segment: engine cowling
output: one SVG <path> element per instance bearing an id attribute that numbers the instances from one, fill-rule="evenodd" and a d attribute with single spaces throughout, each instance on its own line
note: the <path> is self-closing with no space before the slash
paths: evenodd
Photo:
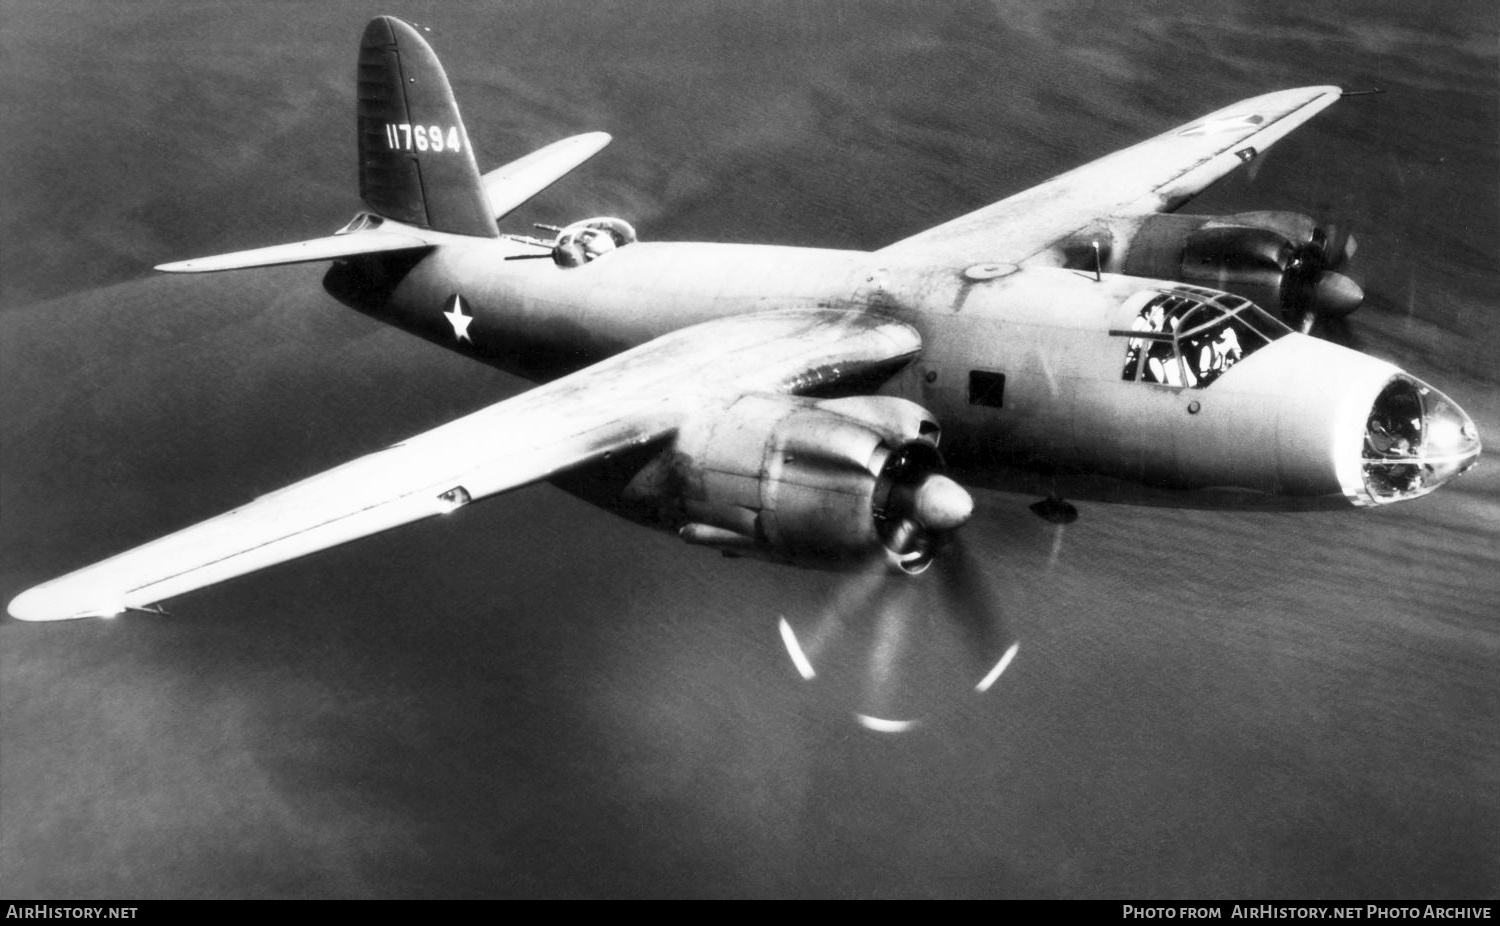
<path id="1" fill-rule="evenodd" d="M 1340 318 L 1359 308 L 1364 294 L 1355 282 L 1338 272 L 1355 252 L 1355 239 L 1332 226 L 1321 226 L 1308 216 L 1287 212 L 1251 212 L 1225 216 L 1149 215 L 1124 228 L 1110 227 L 1109 270 L 1136 276 L 1170 279 L 1232 292 L 1278 314 L 1291 326 L 1308 326 L 1313 318 Z"/>
<path id="2" fill-rule="evenodd" d="M 836 568 L 879 562 L 911 573 L 927 567 L 948 536 L 970 518 L 973 498 L 947 476 L 937 445 L 940 430 L 930 414 L 912 402 L 890 397 L 862 397 L 828 400 L 758 394 L 742 397 L 717 414 L 703 416 L 683 427 L 660 468 L 641 474 L 626 492 L 637 500 L 651 495 L 664 504 L 686 541 L 808 566 Z"/>

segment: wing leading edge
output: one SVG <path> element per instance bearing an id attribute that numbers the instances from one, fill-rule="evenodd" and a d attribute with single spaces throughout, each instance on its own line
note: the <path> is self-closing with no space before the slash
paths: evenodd
<path id="1" fill-rule="evenodd" d="M 990 261 L 1023 262 L 1096 219 L 1174 211 L 1241 165 L 1255 159 L 1290 132 L 1338 100 L 1343 91 L 1335 86 L 1314 86 L 1275 92 L 1244 100 L 1058 176 L 1038 186 L 898 242 L 877 253 L 890 260 L 940 261 L 947 265 L 963 262 Z"/>
<path id="2" fill-rule="evenodd" d="M 921 349 L 920 335 L 907 324 L 867 314 L 821 310 L 789 310 L 720 319 L 673 332 L 591 367 L 257 499 L 241 507 L 23 592 L 9 604 L 9 614 L 21 620 L 42 621 L 114 615 L 338 544 L 447 511 L 471 501 L 513 489 L 668 434 L 695 412 L 709 413 L 745 392 L 800 392 L 909 359 Z"/>
<path id="3" fill-rule="evenodd" d="M 429 249 L 433 245 L 415 236 L 397 233 L 373 231 L 341 234 L 315 239 L 174 262 L 156 266 L 155 270 L 171 273 L 202 273 L 309 262 L 388 252 Z"/>

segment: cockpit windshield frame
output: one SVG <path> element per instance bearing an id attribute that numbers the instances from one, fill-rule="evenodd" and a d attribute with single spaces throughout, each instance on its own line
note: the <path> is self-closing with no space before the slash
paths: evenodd
<path id="1" fill-rule="evenodd" d="M 1250 301 L 1232 294 L 1198 287 L 1183 286 L 1157 291 L 1141 305 L 1130 330 L 1111 329 L 1109 334 L 1128 339 L 1121 379 L 1172 388 L 1206 388 L 1235 364 L 1271 342 L 1292 333 L 1290 329 Z"/>

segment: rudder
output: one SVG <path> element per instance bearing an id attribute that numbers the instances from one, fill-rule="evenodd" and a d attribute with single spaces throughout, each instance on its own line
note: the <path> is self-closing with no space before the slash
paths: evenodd
<path id="1" fill-rule="evenodd" d="M 357 76 L 357 115 L 361 197 L 372 210 L 387 218 L 435 231 L 494 238 L 498 233 L 468 137 L 445 72 L 432 49 L 411 25 L 387 15 L 371 20 L 362 37 Z"/>

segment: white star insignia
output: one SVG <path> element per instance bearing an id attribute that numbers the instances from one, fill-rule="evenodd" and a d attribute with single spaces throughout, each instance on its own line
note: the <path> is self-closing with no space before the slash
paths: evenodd
<path id="1" fill-rule="evenodd" d="M 460 342 L 466 341 L 473 342 L 468 333 L 469 324 L 474 320 L 472 316 L 464 314 L 461 296 L 455 294 L 451 301 L 451 308 L 443 313 L 452 326 L 455 339 Z"/>
<path id="2" fill-rule="evenodd" d="M 1256 114 L 1244 114 L 1240 115 L 1232 115 L 1202 122 L 1192 125 L 1177 134 L 1185 137 L 1209 135 L 1252 128 L 1262 125 L 1266 121 L 1263 116 Z"/>

